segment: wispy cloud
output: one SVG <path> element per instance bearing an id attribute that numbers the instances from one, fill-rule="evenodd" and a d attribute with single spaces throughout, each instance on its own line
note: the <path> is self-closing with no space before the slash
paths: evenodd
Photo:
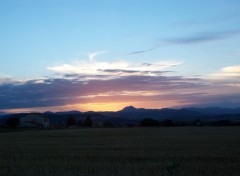
<path id="1" fill-rule="evenodd" d="M 202 43 L 214 41 L 226 39 L 232 37 L 239 35 L 240 35 L 240 30 L 232 30 L 228 31 L 224 31 L 206 32 L 200 33 L 187 37 L 180 38 L 166 39 L 165 41 L 169 43 L 170 44 L 191 44 Z"/>
<path id="2" fill-rule="evenodd" d="M 153 47 L 143 50 L 141 50 L 130 52 L 126 54 L 124 54 L 124 56 L 137 54 L 141 54 L 144 53 L 149 52 L 158 48 L 162 46 L 165 46 L 161 44 L 162 45 L 158 45 L 154 47 Z"/>
<path id="3" fill-rule="evenodd" d="M 104 50 L 102 51 L 92 52 L 88 54 L 89 60 L 92 61 L 96 58 L 94 57 L 96 57 L 100 55 L 108 53 L 109 52 Z"/>
<path id="4" fill-rule="evenodd" d="M 104 76 L 104 74 L 107 79 L 107 76 L 116 77 L 122 76 L 145 75 L 158 75 L 162 73 L 165 69 L 176 66 L 182 64 L 181 62 L 173 61 L 167 61 L 161 62 L 151 63 L 133 64 L 128 62 L 122 61 L 105 62 L 99 61 L 87 60 L 89 61 L 76 61 L 71 64 L 66 64 L 49 67 L 47 68 L 50 70 L 56 73 L 72 75 L 78 74 L 76 75 L 93 76 Z"/>
<path id="5" fill-rule="evenodd" d="M 236 29 L 238 30 L 220 31 L 210 31 L 193 34 L 194 35 L 183 37 L 178 37 L 163 39 L 163 38 L 159 40 L 159 45 L 143 50 L 139 50 L 130 52 L 124 55 L 129 55 L 142 54 L 157 49 L 161 47 L 175 45 L 181 45 L 198 44 L 210 42 L 227 39 L 235 36 L 239 36 L 240 34 L 240 29 Z"/>
<path id="6" fill-rule="evenodd" d="M 224 14 L 226 15 L 211 18 L 205 19 L 207 18 L 199 19 L 194 18 L 196 19 L 191 18 L 186 20 L 175 22 L 171 24 L 171 27 L 180 27 L 178 26 L 186 27 L 208 25 L 213 26 L 225 24 L 223 25 L 229 25 L 229 23 L 233 23 L 235 24 L 239 22 L 239 15 L 233 14 L 228 15 Z"/>

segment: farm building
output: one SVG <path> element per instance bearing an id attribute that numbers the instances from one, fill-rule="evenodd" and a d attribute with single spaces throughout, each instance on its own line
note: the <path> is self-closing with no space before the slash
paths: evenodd
<path id="1" fill-rule="evenodd" d="M 26 127 L 41 128 L 45 128 L 49 127 L 50 123 L 49 122 L 49 118 L 43 115 L 44 114 L 34 113 L 30 113 L 32 114 L 28 114 L 20 118 L 20 127 Z"/>

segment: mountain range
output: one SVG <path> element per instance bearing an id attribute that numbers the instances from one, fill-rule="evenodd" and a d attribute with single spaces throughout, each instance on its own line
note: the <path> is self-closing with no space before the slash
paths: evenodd
<path id="1" fill-rule="evenodd" d="M 97 122 L 104 121 L 109 121 L 115 124 L 133 124 L 145 118 L 150 118 L 155 119 L 160 121 L 162 120 L 169 119 L 175 121 L 181 122 L 185 121 L 186 122 L 193 121 L 199 119 L 202 121 L 206 121 L 223 120 L 223 119 L 239 121 L 240 119 L 240 108 L 234 108 L 232 109 L 228 108 L 210 107 L 204 108 L 188 107 L 190 108 L 174 109 L 167 108 L 159 109 L 152 109 L 136 108 L 132 106 L 128 106 L 119 111 L 115 112 L 96 112 L 92 111 L 86 112 L 75 111 L 59 112 L 44 112 L 43 114 L 49 117 L 51 124 L 65 124 L 69 116 L 73 116 L 77 121 L 83 121 L 87 116 L 91 117 L 93 121 Z M 4 121 L 4 119 L 9 117 L 16 116 L 21 117 L 27 113 L 13 114 L 6 114 L 2 113 L 0 117 L 0 123 Z"/>

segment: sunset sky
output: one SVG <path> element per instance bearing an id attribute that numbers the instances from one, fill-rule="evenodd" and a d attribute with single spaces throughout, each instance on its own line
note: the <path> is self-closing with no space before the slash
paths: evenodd
<path id="1" fill-rule="evenodd" d="M 72 110 L 87 111 L 91 110 L 98 111 L 114 111 L 119 110 L 126 106 L 132 105 L 136 107 L 148 108 L 208 107 L 212 106 L 225 107 L 240 107 L 240 0 L 116 0 L 1 0 L 0 6 L 0 111 L 9 112 L 42 111 L 65 111 Z"/>

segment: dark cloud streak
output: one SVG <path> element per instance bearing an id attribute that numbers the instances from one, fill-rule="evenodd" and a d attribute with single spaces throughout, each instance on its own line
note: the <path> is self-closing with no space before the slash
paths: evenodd
<path id="1" fill-rule="evenodd" d="M 149 52 L 158 48 L 162 46 L 165 46 L 163 45 L 157 45 L 157 46 L 149 48 L 149 49 L 135 51 L 122 55 L 125 56 L 138 54 L 142 54 L 148 52 Z"/>
<path id="2" fill-rule="evenodd" d="M 214 41 L 226 39 L 235 36 L 240 35 L 240 30 L 231 30 L 233 31 L 216 32 L 209 32 L 201 33 L 188 37 L 183 38 L 169 39 L 164 40 L 170 44 L 191 44 L 202 43 Z"/>
<path id="3" fill-rule="evenodd" d="M 139 54 L 141 54 L 152 51 L 161 47 L 175 45 L 180 45 L 197 44 L 210 42 L 227 39 L 232 37 L 240 35 L 240 29 L 236 29 L 238 30 L 221 31 L 205 32 L 204 32 L 181 38 L 176 38 L 160 39 L 161 42 L 162 43 L 154 47 L 144 50 L 135 51 L 125 54 L 124 56 Z"/>

